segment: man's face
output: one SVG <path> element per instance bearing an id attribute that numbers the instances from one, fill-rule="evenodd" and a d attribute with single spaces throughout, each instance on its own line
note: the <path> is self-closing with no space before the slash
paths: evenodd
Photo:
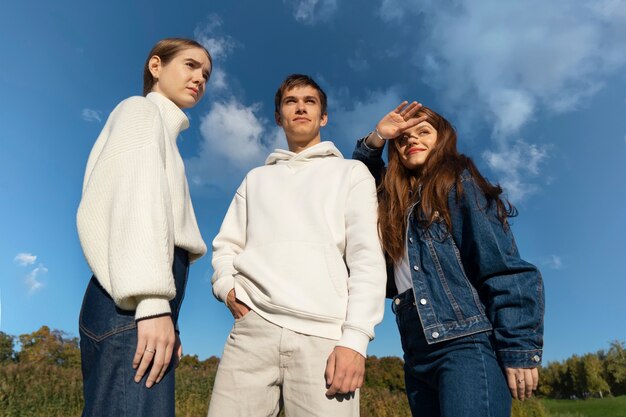
<path id="1" fill-rule="evenodd" d="M 280 106 L 280 112 L 275 115 L 276 119 L 276 123 L 284 129 L 290 148 L 304 148 L 311 146 L 320 141 L 319 129 L 327 124 L 327 115 L 321 113 L 321 103 L 318 91 L 314 88 L 310 86 L 299 86 L 285 91 Z"/>

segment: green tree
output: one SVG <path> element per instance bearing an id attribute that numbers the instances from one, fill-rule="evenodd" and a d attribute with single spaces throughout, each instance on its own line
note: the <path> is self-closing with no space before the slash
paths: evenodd
<path id="1" fill-rule="evenodd" d="M 610 387 L 604 377 L 603 366 L 598 354 L 587 354 L 581 358 L 582 366 L 582 370 L 583 374 L 581 378 L 583 392 L 595 396 L 603 397 L 607 394 L 610 394 Z"/>
<path id="2" fill-rule="evenodd" d="M 66 367 L 70 367 L 80 365 L 80 352 L 78 346 L 78 338 L 73 338 L 67 337 L 66 333 L 58 330 L 50 330 L 47 326 L 43 326 L 38 330 L 29 334 L 24 334 L 19 336 L 21 346 L 21 350 L 19 354 L 19 363 L 55 365 Z"/>
<path id="3" fill-rule="evenodd" d="M 611 391 L 613 395 L 626 395 L 626 349 L 623 342 L 617 341 L 613 341 L 604 359 L 604 369 L 608 383 L 611 387 Z"/>
<path id="4" fill-rule="evenodd" d="M 14 337 L 5 333 L 0 331 L 0 364 L 4 364 L 8 363 L 13 362 L 15 358 L 14 343 Z"/>

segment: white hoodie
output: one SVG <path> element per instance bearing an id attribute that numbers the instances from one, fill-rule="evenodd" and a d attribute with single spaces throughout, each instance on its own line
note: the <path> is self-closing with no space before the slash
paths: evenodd
<path id="1" fill-rule="evenodd" d="M 377 200 L 374 181 L 366 167 L 359 161 L 344 159 L 332 142 L 322 142 L 299 153 L 277 150 L 268 157 L 266 165 L 250 171 L 237 191 L 213 244 L 213 293 L 223 302 L 234 287 L 237 298 L 270 322 L 300 333 L 338 340 L 338 345 L 348 347 L 365 356 L 368 342 L 374 337 L 374 326 L 383 319 L 386 276 L 385 263 L 377 232 Z"/>

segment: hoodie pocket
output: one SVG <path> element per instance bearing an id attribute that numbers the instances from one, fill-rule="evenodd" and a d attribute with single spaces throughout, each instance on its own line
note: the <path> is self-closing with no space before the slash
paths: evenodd
<path id="1" fill-rule="evenodd" d="M 273 243 L 248 248 L 234 259 L 234 266 L 241 275 L 242 285 L 251 290 L 248 294 L 255 303 L 260 303 L 268 310 L 297 312 L 306 316 L 325 317 L 333 319 L 345 319 L 347 300 L 347 270 L 339 251 L 331 245 L 312 242 L 290 241 Z"/>

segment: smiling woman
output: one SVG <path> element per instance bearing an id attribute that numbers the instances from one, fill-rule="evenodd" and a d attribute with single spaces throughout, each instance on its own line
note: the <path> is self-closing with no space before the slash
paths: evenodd
<path id="1" fill-rule="evenodd" d="M 158 42 L 148 56 L 144 70 L 144 97 L 131 97 L 121 102 L 110 115 L 90 154 L 85 173 L 82 197 L 77 216 L 78 233 L 84 254 L 94 275 L 87 286 L 80 315 L 79 325 L 85 406 L 83 415 L 96 416 L 130 415 L 135 416 L 174 416 L 174 368 L 183 352 L 177 330 L 178 313 L 185 289 L 189 264 L 206 254 L 206 246 L 199 231 L 191 201 L 183 163 L 176 144 L 177 136 L 190 125 L 183 109 L 194 106 L 202 97 L 211 71 L 211 57 L 206 49 L 193 40 L 170 38 Z"/>
<path id="2" fill-rule="evenodd" d="M 457 136 L 451 124 L 442 116 L 416 102 L 403 102 L 379 121 L 373 133 L 358 142 L 353 157 L 365 163 L 379 184 L 379 231 L 388 262 L 387 296 L 392 300 L 404 352 L 406 390 L 413 416 L 436 417 L 478 416 L 505 417 L 511 416 L 511 397 L 523 399 L 530 397 L 537 387 L 543 342 L 543 312 L 544 300 L 542 279 L 538 269 L 520 258 L 507 218 L 515 214 L 515 209 L 501 198 L 502 189 L 489 183 L 480 173 L 471 159 L 456 150 Z M 388 142 L 388 167 L 381 158 L 383 146 Z"/>

